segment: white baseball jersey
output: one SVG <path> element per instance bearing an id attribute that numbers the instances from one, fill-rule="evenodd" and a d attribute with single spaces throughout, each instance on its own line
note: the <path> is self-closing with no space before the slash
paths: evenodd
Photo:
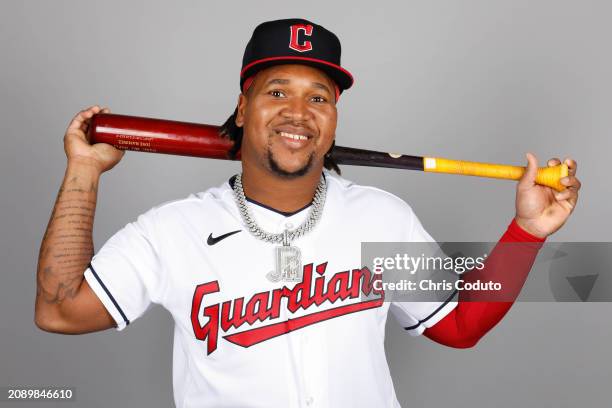
<path id="1" fill-rule="evenodd" d="M 85 278 L 113 317 L 120 331 L 144 313 L 152 302 L 160 304 L 174 317 L 173 383 L 175 403 L 178 408 L 207 407 L 399 407 L 384 352 L 385 326 L 389 309 L 410 334 L 418 335 L 441 319 L 457 305 L 455 301 L 398 303 L 385 302 L 372 286 L 373 273 L 361 266 L 361 241 L 433 241 L 408 205 L 396 196 L 376 188 L 357 185 L 325 170 L 328 189 L 322 217 L 312 231 L 292 243 L 301 250 L 304 276 L 301 282 L 271 282 L 265 275 L 275 268 L 274 245 L 257 239 L 246 230 L 233 196 L 229 181 L 218 187 L 155 207 L 111 237 L 93 258 Z M 259 226 L 269 232 L 281 233 L 288 223 L 298 227 L 307 216 L 308 207 L 292 214 L 283 214 L 250 200 L 249 207 Z M 364 301 L 362 294 L 371 295 Z"/>

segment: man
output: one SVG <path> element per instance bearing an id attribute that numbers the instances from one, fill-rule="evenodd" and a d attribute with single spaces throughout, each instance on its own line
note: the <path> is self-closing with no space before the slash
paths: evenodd
<path id="1" fill-rule="evenodd" d="M 340 66 L 340 43 L 334 33 L 304 19 L 265 22 L 256 28 L 244 54 L 237 110 L 223 128 L 240 149 L 243 172 L 218 187 L 155 207 L 114 235 L 93 258 L 92 227 L 100 174 L 116 166 L 124 153 L 106 144 L 89 145 L 85 136 L 90 117 L 109 110 L 95 106 L 78 113 L 69 125 L 64 140 L 68 167 L 40 251 L 35 321 L 41 329 L 61 333 L 84 333 L 116 327 L 121 330 L 144 313 L 152 302 L 162 304 L 175 319 L 174 358 L 174 387 L 176 407 L 231 406 L 299 407 L 304 406 L 347 407 L 398 406 L 384 353 L 384 327 L 389 309 L 411 335 L 425 334 L 433 340 L 453 347 L 471 347 L 504 316 L 512 302 L 458 302 L 451 299 L 433 302 L 384 302 L 384 293 L 373 288 L 374 275 L 360 264 L 361 241 L 432 241 L 409 206 L 397 197 L 376 188 L 356 185 L 323 168 L 335 168 L 326 155 L 334 143 L 337 115 L 336 104 L 340 94 L 354 83 L 351 74 Z M 561 182 L 569 188 L 560 193 L 535 184 L 536 158 L 528 154 L 528 169 L 517 186 L 516 215 L 501 241 L 539 243 L 563 225 L 576 205 L 580 183 L 575 176 L 576 162 L 567 160 L 571 175 Z M 515 268 L 521 285 L 537 252 L 537 245 L 525 249 Z M 548 165 L 560 163 L 554 158 Z"/>

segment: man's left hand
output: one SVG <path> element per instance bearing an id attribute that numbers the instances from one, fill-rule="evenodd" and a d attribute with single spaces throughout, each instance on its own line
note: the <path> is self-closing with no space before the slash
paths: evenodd
<path id="1" fill-rule="evenodd" d="M 578 198 L 578 192 L 581 187 L 581 183 L 575 176 L 577 167 L 577 163 L 570 158 L 564 159 L 568 167 L 568 176 L 559 181 L 567 188 L 560 192 L 548 187 L 536 184 L 535 179 L 538 167 L 536 158 L 532 153 L 527 153 L 528 165 L 524 175 L 517 184 L 516 201 L 516 221 L 519 226 L 531 234 L 544 239 L 559 229 L 566 221 L 575 208 Z M 560 159 L 554 158 L 547 162 L 549 167 L 561 164 Z"/>

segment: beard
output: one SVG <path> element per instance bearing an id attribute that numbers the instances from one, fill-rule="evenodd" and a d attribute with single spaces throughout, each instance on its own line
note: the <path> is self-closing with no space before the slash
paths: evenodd
<path id="1" fill-rule="evenodd" d="M 312 166 L 314 159 L 314 152 L 311 152 L 305 164 L 300 168 L 294 171 L 288 171 L 282 168 L 274 156 L 273 152 L 269 148 L 267 152 L 268 165 L 272 172 L 277 175 L 283 178 L 288 179 L 294 179 L 303 176 L 308 173 Z"/>

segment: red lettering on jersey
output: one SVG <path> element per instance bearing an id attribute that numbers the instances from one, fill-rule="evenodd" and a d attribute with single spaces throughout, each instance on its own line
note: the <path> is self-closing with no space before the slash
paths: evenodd
<path id="1" fill-rule="evenodd" d="M 208 320 L 204 326 L 201 326 L 199 320 L 200 307 L 201 307 L 204 295 L 217 292 L 219 291 L 219 286 L 217 281 L 213 281 L 208 283 L 202 284 L 197 286 L 194 293 L 192 305 L 191 318 L 193 328 L 196 338 L 203 341 L 208 338 L 207 350 L 207 354 L 211 354 L 217 347 L 218 330 L 219 326 L 218 318 L 219 312 L 219 305 L 217 304 L 204 308 L 203 316 L 208 318 Z"/>
<path id="2" fill-rule="evenodd" d="M 313 324 L 328 320 L 335 317 L 379 307 L 382 305 L 383 299 L 375 299 L 373 300 L 365 301 L 346 305 L 310 314 L 293 319 L 278 323 L 244 331 L 230 335 L 224 336 L 226 340 L 246 348 L 274 337 L 288 333 Z"/>
<path id="3" fill-rule="evenodd" d="M 223 302 L 221 310 L 221 317 L 220 324 L 223 331 L 226 331 L 233 327 L 237 328 L 244 324 L 246 320 L 242 312 L 244 300 L 244 297 L 242 297 L 229 301 Z"/>
<path id="4" fill-rule="evenodd" d="M 327 263 L 323 263 L 316 266 L 317 275 L 314 281 L 314 291 L 312 290 L 313 264 L 304 265 L 303 280 L 290 289 L 285 286 L 274 290 L 255 294 L 246 303 L 243 297 L 210 305 L 202 308 L 204 296 L 219 291 L 218 280 L 196 286 L 192 302 L 191 319 L 195 337 L 202 341 L 208 340 L 206 354 L 210 354 L 217 349 L 219 327 L 224 333 L 233 328 L 237 329 L 246 324 L 250 327 L 258 321 L 262 322 L 278 319 L 280 315 L 282 298 L 287 298 L 287 311 L 294 313 L 301 309 L 306 310 L 314 305 L 319 306 L 325 303 L 333 304 L 338 300 L 356 299 L 362 294 L 367 296 L 371 293 L 378 296 L 373 299 L 343 305 L 260 327 L 226 335 L 222 338 L 240 346 L 247 347 L 289 332 L 336 317 L 381 306 L 384 300 L 384 292 L 375 290 L 373 286 L 374 280 L 380 279 L 380 275 L 371 273 L 368 268 L 356 269 L 337 273 L 325 284 L 325 274 Z M 208 318 L 204 325 L 200 325 L 200 319 Z"/>
<path id="5" fill-rule="evenodd" d="M 300 24 L 290 26 L 290 39 L 289 48 L 299 52 L 304 52 L 309 51 L 313 49 L 311 41 L 306 40 L 300 43 L 298 37 L 301 31 L 304 36 L 312 36 L 313 27 L 312 25 Z"/>

